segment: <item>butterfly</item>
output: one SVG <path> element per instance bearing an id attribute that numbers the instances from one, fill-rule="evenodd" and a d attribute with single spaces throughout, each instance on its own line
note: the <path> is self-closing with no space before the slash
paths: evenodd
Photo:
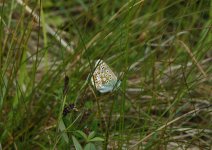
<path id="1" fill-rule="evenodd" d="M 116 76 L 107 64 L 102 60 L 98 59 L 95 64 L 95 69 L 91 78 L 91 82 L 94 87 L 96 87 L 96 88 L 100 93 L 104 93 L 113 91 L 114 88 L 118 88 L 120 86 L 121 82 L 122 81 L 118 80 Z"/>

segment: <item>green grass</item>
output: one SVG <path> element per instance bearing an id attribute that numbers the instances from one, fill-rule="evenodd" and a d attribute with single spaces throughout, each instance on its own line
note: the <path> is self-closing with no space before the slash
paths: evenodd
<path id="1" fill-rule="evenodd" d="M 150 0 L 112 1 L 100 0 L 88 1 L 84 0 L 66 1 L 47 0 L 43 1 L 32 0 L 28 1 L 14 0 L 2 0 L 0 4 L 0 124 L 0 149 L 40 149 L 149 149 L 211 149 L 212 142 L 211 87 L 212 14 L 212 1 L 208 0 L 168 0 L 158 1 Z M 92 87 L 87 77 L 94 69 L 96 59 L 102 59 L 110 66 L 122 82 L 120 88 L 111 93 L 101 94 Z M 67 115 L 63 115 L 63 110 L 71 104 L 75 104 L 75 108 L 68 111 Z M 69 82 L 64 85 L 65 76 L 69 77 Z"/>

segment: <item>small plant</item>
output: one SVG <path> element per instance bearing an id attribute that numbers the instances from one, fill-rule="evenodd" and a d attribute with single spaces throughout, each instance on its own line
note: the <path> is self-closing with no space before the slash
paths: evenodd
<path id="1" fill-rule="evenodd" d="M 77 133 L 82 137 L 84 142 L 86 143 L 84 147 L 84 150 L 95 150 L 97 149 L 97 145 L 95 145 L 95 142 L 100 142 L 104 141 L 104 139 L 100 137 L 97 137 L 95 131 L 93 131 L 90 133 L 88 134 L 90 135 L 86 135 L 83 131 L 77 130 L 76 133 Z M 83 148 L 81 147 L 83 147 L 74 135 L 73 134 L 72 139 L 76 150 L 83 150 Z"/>

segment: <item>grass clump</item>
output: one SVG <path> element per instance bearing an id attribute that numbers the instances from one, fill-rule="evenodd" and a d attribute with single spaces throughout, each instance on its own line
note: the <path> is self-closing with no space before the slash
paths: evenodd
<path id="1" fill-rule="evenodd" d="M 0 108 L 0 149 L 117 149 L 211 149 L 212 120 L 211 111 L 211 58 L 212 36 L 211 32 L 212 16 L 212 2 L 208 0 L 198 0 L 188 1 L 178 0 L 174 1 L 170 0 L 157 1 L 149 0 L 113 1 L 60 1 L 48 0 L 42 1 L 2 0 L 0 4 Z M 115 91 L 104 94 L 100 93 L 91 87 L 88 76 L 95 68 L 94 64 L 97 59 L 103 59 L 112 69 L 122 82 L 120 87 Z"/>

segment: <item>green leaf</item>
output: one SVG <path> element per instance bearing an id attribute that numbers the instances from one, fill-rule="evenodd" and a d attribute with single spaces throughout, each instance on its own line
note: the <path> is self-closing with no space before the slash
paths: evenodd
<path id="1" fill-rule="evenodd" d="M 84 149 L 85 150 L 96 150 L 96 148 L 94 144 L 93 143 L 90 143 L 86 144 L 86 145 Z"/>
<path id="2" fill-rule="evenodd" d="M 89 140 L 95 137 L 95 133 L 96 135 L 95 131 L 93 131 L 89 134 L 88 139 Z"/>
<path id="3" fill-rule="evenodd" d="M 104 140 L 104 139 L 100 137 L 93 137 L 95 138 L 88 140 L 91 142 L 105 141 Z"/>
<path id="4" fill-rule="evenodd" d="M 83 132 L 79 130 L 75 131 L 78 133 L 87 141 L 88 139 L 87 135 Z"/>
<path id="5" fill-rule="evenodd" d="M 82 147 L 77 139 L 73 136 L 72 135 L 72 139 L 76 150 L 83 150 Z"/>
<path id="6" fill-rule="evenodd" d="M 59 123 L 59 129 L 62 133 L 62 136 L 64 140 L 68 143 L 69 143 L 69 138 L 67 133 L 66 132 L 66 127 L 62 119 L 61 119 Z"/>

